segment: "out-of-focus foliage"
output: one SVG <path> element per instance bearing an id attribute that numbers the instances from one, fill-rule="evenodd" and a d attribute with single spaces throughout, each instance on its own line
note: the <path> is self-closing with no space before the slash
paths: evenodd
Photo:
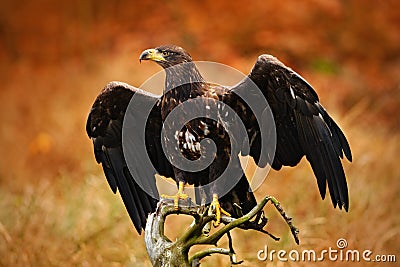
<path id="1" fill-rule="evenodd" d="M 189 50 L 195 60 L 208 60 L 227 64 L 247 73 L 260 53 L 273 54 L 304 76 L 315 88 L 325 106 L 348 135 L 354 154 L 354 163 L 345 165 L 350 187 L 351 206 L 348 214 L 332 210 L 328 201 L 320 201 L 315 181 L 307 165 L 272 173 L 258 193 L 259 198 L 266 193 L 276 195 L 291 212 L 302 232 L 303 248 L 328 248 L 341 236 L 360 249 L 372 249 L 377 253 L 399 252 L 400 220 L 393 210 L 398 210 L 400 171 L 398 166 L 400 85 L 400 1 L 331 0 L 284 1 L 280 0 L 232 1 L 211 0 L 199 1 L 93 1 L 8 0 L 0 3 L 0 76 L 2 84 L 0 91 L 0 149 L 2 157 L 0 161 L 0 266 L 111 266 L 148 264 L 142 239 L 134 234 L 119 197 L 112 196 L 100 169 L 93 159 L 91 142 L 87 139 L 84 129 L 87 112 L 99 91 L 110 80 L 122 80 L 138 86 L 160 68 L 151 64 L 139 64 L 138 59 L 141 50 L 167 43 L 178 44 Z M 238 232 L 235 237 L 246 245 L 237 248 L 249 266 L 266 265 L 257 261 L 255 252 L 271 241 L 261 236 Z M 228 262 L 218 257 L 208 261 L 211 267 Z M 289 238 L 274 246 L 286 249 L 293 244 Z M 270 226 L 280 234 L 287 229 Z M 174 223 L 171 232 L 183 227 Z"/>

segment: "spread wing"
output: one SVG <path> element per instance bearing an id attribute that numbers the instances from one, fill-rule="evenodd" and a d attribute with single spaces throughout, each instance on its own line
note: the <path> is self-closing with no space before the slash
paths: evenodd
<path id="1" fill-rule="evenodd" d="M 278 170 L 283 166 L 296 166 L 304 155 L 310 163 L 317 180 L 319 191 L 323 200 L 326 193 L 326 183 L 328 186 L 333 205 L 348 210 L 349 202 L 347 184 L 341 161 L 344 154 L 348 160 L 352 160 L 351 150 L 345 136 L 341 130 L 319 102 L 319 98 L 313 88 L 299 75 L 275 58 L 269 55 L 262 55 L 258 59 L 249 76 L 228 92 L 224 97 L 224 101 L 237 111 L 247 129 L 250 142 L 250 148 L 249 153 L 260 167 L 264 167 L 268 162 L 268 157 L 262 157 L 261 131 L 263 122 L 257 121 L 249 110 L 249 106 L 237 95 L 250 96 L 258 94 L 254 91 L 257 86 L 267 101 L 272 112 L 276 130 L 276 150 L 271 165 L 274 169 Z"/>
<path id="2" fill-rule="evenodd" d="M 120 82 L 110 82 L 102 91 L 96 99 L 89 114 L 86 126 L 87 135 L 93 140 L 96 161 L 101 164 L 108 182 L 113 192 L 119 191 L 125 206 L 134 225 L 139 234 L 145 226 L 148 214 L 155 210 L 158 196 L 154 174 L 157 172 L 163 176 L 173 177 L 172 169 L 162 151 L 160 140 L 161 126 L 161 115 L 158 103 L 159 97 Z M 144 121 L 145 130 L 141 131 L 132 125 L 123 126 L 125 115 L 130 115 L 130 124 L 140 121 Z M 148 156 L 137 153 L 134 140 L 145 140 L 145 146 Z M 152 105 L 150 115 L 145 112 L 141 105 Z M 153 168 L 146 168 L 146 158 L 150 158 Z M 128 131 L 123 145 L 123 128 Z M 135 95 L 135 105 L 128 105 Z M 127 154 L 131 165 L 127 164 Z"/>

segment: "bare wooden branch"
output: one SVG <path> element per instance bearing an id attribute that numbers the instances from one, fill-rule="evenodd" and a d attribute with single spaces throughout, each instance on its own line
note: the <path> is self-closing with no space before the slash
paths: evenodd
<path id="1" fill-rule="evenodd" d="M 213 254 L 217 254 L 230 255 L 231 253 L 232 252 L 228 249 L 216 247 L 211 248 L 207 249 L 200 251 L 196 253 L 191 257 L 189 262 L 189 266 L 199 266 L 200 264 L 200 260 L 205 257 L 210 256 Z"/>
<path id="2" fill-rule="evenodd" d="M 156 212 L 149 215 L 146 226 L 145 233 L 145 240 L 147 251 L 153 266 L 199 266 L 201 258 L 215 254 L 229 255 L 232 264 L 241 264 L 236 259 L 236 255 L 233 249 L 233 244 L 230 232 L 233 228 L 252 229 L 267 234 L 275 240 L 280 240 L 263 229 L 268 220 L 258 222 L 258 216 L 266 204 L 271 201 L 290 227 L 292 234 L 298 244 L 298 230 L 293 225 L 291 221 L 275 198 L 267 196 L 255 207 L 248 213 L 237 219 L 226 216 L 221 216 L 221 221 L 224 225 L 220 228 L 210 235 L 206 235 L 203 230 L 206 225 L 216 220 L 216 215 L 208 215 L 207 208 L 191 205 L 190 200 L 184 206 L 180 202 L 179 210 L 175 210 L 173 201 L 169 199 L 161 199 L 158 204 Z M 177 240 L 173 242 L 166 237 L 164 233 L 164 226 L 166 217 L 171 214 L 182 214 L 190 216 L 194 218 L 193 222 L 185 232 Z M 200 244 L 212 245 L 216 246 L 196 253 L 189 258 L 188 254 L 191 247 Z M 217 243 L 227 233 L 229 242 L 229 249 L 221 248 L 217 247 Z M 249 221 L 254 218 L 254 221 Z"/>

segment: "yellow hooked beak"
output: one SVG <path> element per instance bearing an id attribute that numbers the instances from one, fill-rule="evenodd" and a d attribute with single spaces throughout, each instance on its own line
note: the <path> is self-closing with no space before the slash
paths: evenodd
<path id="1" fill-rule="evenodd" d="M 166 61 L 166 59 L 164 58 L 162 53 L 155 49 L 148 49 L 144 51 L 143 51 L 139 59 L 140 61 L 145 60 L 150 60 L 158 62 L 162 61 Z"/>

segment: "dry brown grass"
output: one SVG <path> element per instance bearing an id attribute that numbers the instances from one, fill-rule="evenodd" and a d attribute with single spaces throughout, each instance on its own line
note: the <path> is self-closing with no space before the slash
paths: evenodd
<path id="1" fill-rule="evenodd" d="M 4 3 L 0 18 L 0 77 L 2 81 L 0 92 L 0 149 L 2 156 L 0 163 L 0 266 L 150 266 L 144 246 L 143 237 L 136 234 L 119 197 L 112 194 L 101 171 L 93 159 L 91 142 L 87 139 L 84 129 L 87 112 L 100 89 L 107 81 L 120 80 L 138 86 L 159 68 L 151 64 L 139 64 L 136 60 L 141 50 L 157 44 L 174 42 L 189 48 L 195 59 L 216 60 L 247 72 L 260 52 L 271 52 L 302 73 L 316 88 L 324 105 L 343 128 L 350 142 L 354 155 L 354 163 L 344 162 L 350 189 L 350 213 L 332 209 L 329 199 L 321 202 L 314 177 L 305 161 L 296 168 L 286 168 L 278 172 L 272 171 L 256 195 L 259 199 L 266 194 L 277 196 L 300 229 L 301 246 L 295 245 L 284 223 L 270 205 L 265 211 L 271 219 L 268 229 L 283 239 L 276 243 L 263 235 L 246 231 L 235 231 L 234 238 L 239 258 L 246 260 L 243 266 L 282 266 L 280 262 L 259 262 L 255 254 L 267 244 L 270 249 L 313 249 L 320 250 L 336 246 L 337 238 L 346 238 L 351 249 L 370 249 L 376 254 L 395 254 L 400 259 L 400 218 L 397 213 L 400 207 L 400 173 L 399 160 L 400 141 L 398 109 L 400 102 L 400 80 L 399 39 L 397 2 L 387 1 L 378 5 L 355 0 L 345 2 L 305 1 L 300 4 L 286 5 L 281 1 L 272 1 L 264 7 L 263 1 L 245 8 L 238 4 L 230 5 L 225 15 L 221 15 L 223 2 L 207 0 L 202 8 L 195 1 L 176 9 L 172 3 L 166 7 L 147 4 L 115 5 L 103 0 L 89 5 L 79 1 L 58 5 L 42 0 L 40 5 L 29 1 L 14 13 L 14 3 Z M 214 256 L 204 260 L 204 266 L 228 266 L 227 257 Z M 175 218 L 168 222 L 169 233 L 180 231 L 185 226 Z M 364 263 L 323 262 L 323 266 L 364 266 Z M 237 17 L 244 13 L 247 23 L 238 23 Z M 294 266 L 309 266 L 314 264 L 301 262 L 288 264 Z M 141 25 L 133 24 L 133 17 L 140 19 Z M 185 15 L 191 10 L 199 10 L 191 16 Z M 160 22 L 169 29 L 156 27 Z M 153 14 L 145 13 L 151 6 Z M 274 20 L 271 25 L 265 18 Z"/>

